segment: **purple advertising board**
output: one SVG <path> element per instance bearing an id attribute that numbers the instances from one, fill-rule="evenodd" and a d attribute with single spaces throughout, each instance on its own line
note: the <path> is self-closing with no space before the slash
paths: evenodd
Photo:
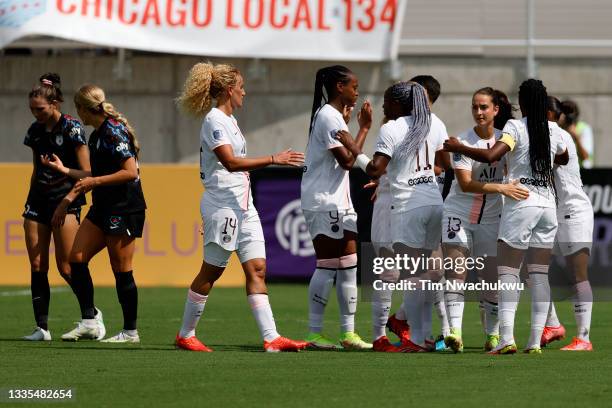
<path id="1" fill-rule="evenodd" d="M 303 217 L 300 202 L 300 180 L 299 176 L 278 178 L 274 177 L 258 177 L 253 186 L 255 205 L 259 213 L 266 241 L 267 272 L 266 276 L 271 279 L 304 280 L 309 279 L 314 270 L 316 262 L 312 241 Z"/>

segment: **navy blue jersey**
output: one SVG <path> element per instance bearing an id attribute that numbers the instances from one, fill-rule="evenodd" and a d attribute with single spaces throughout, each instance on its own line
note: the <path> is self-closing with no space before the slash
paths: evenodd
<path id="1" fill-rule="evenodd" d="M 68 176 L 60 173 L 44 165 L 41 161 L 40 155 L 57 155 L 66 168 L 80 169 L 75 149 L 80 146 L 86 145 L 85 133 L 79 121 L 68 115 L 62 114 L 59 121 L 50 132 L 46 131 L 45 125 L 37 122 L 33 123 L 28 130 L 23 143 L 33 150 L 35 161 L 35 168 L 34 177 L 31 183 L 29 196 L 34 199 L 52 202 L 56 202 L 62 199 L 72 188 L 76 181 Z M 85 204 L 85 196 L 80 194 L 74 202 L 75 206 Z"/>
<path id="2" fill-rule="evenodd" d="M 130 140 L 127 128 L 121 123 L 109 118 L 104 121 L 102 125 L 91 134 L 89 142 L 91 168 L 93 177 L 108 175 L 115 173 L 120 170 L 123 162 L 132 157 L 136 159 L 135 149 Z M 109 214 L 133 213 L 147 209 L 141 185 L 140 178 L 125 184 L 95 187 L 92 192 L 92 205 L 96 207 L 97 211 Z"/>

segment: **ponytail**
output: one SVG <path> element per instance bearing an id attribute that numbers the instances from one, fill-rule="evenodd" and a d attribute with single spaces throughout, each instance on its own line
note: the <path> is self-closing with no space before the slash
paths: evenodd
<path id="1" fill-rule="evenodd" d="M 528 79 L 522 83 L 519 89 L 519 103 L 526 117 L 529 140 L 529 148 L 530 164 L 533 176 L 537 180 L 544 181 L 549 188 L 556 194 L 554 187 L 554 179 L 551 158 L 551 149 L 550 134 L 547 117 L 548 103 L 548 97 L 546 89 L 541 81 L 533 79 Z"/>
<path id="2" fill-rule="evenodd" d="M 178 105 L 188 114 L 199 117 L 204 116 L 212 108 L 212 100 L 221 97 L 224 91 L 236 85 L 238 76 L 241 75 L 239 70 L 231 64 L 222 64 L 214 65 L 209 62 L 206 63 L 197 63 L 191 69 L 185 82 L 182 93 L 177 99 Z"/>
<path id="3" fill-rule="evenodd" d="M 426 140 L 431 128 L 431 114 L 425 89 L 419 84 L 412 82 L 400 82 L 389 87 L 385 93 L 393 100 L 398 102 L 403 106 L 406 113 L 412 116 L 413 122 L 409 131 L 400 144 L 398 150 L 400 157 L 405 158 L 409 158 L 413 155 L 417 154 L 420 148 Z"/>
<path id="4" fill-rule="evenodd" d="M 514 119 L 513 113 L 514 109 L 507 96 L 504 92 L 490 87 L 485 87 L 478 90 L 474 93 L 474 96 L 480 94 L 489 96 L 493 104 L 498 107 L 498 112 L 494 119 L 494 128 L 502 130 L 505 126 L 508 120 Z"/>

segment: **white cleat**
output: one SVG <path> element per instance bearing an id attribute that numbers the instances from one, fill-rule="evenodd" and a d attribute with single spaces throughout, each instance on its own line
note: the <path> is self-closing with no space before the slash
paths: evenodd
<path id="1" fill-rule="evenodd" d="M 91 326 L 91 327 L 86 325 L 82 322 L 77 322 L 77 327 L 69 332 L 62 335 L 61 338 L 64 341 L 77 341 L 80 339 L 84 339 L 97 340 L 100 338 L 99 325 Z"/>
<path id="2" fill-rule="evenodd" d="M 101 311 L 101 310 L 96 307 L 97 314 L 95 315 L 95 319 L 98 325 L 99 334 L 96 340 L 102 340 L 106 334 L 106 330 L 103 319 L 103 315 Z"/>
<path id="3" fill-rule="evenodd" d="M 101 340 L 101 342 L 106 343 L 140 343 L 140 339 L 138 334 L 134 335 L 129 335 L 126 331 L 122 330 L 116 335 L 103 340 Z"/>
<path id="4" fill-rule="evenodd" d="M 32 334 L 23 337 L 23 340 L 34 341 L 51 341 L 52 339 L 50 332 L 39 327 L 36 327 L 32 333 Z"/>

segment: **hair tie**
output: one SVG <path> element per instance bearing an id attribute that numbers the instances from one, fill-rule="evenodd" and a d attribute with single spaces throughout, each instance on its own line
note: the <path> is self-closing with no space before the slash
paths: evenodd
<path id="1" fill-rule="evenodd" d="M 51 80 L 47 79 L 42 79 L 41 82 L 43 85 L 53 86 L 53 82 Z"/>

